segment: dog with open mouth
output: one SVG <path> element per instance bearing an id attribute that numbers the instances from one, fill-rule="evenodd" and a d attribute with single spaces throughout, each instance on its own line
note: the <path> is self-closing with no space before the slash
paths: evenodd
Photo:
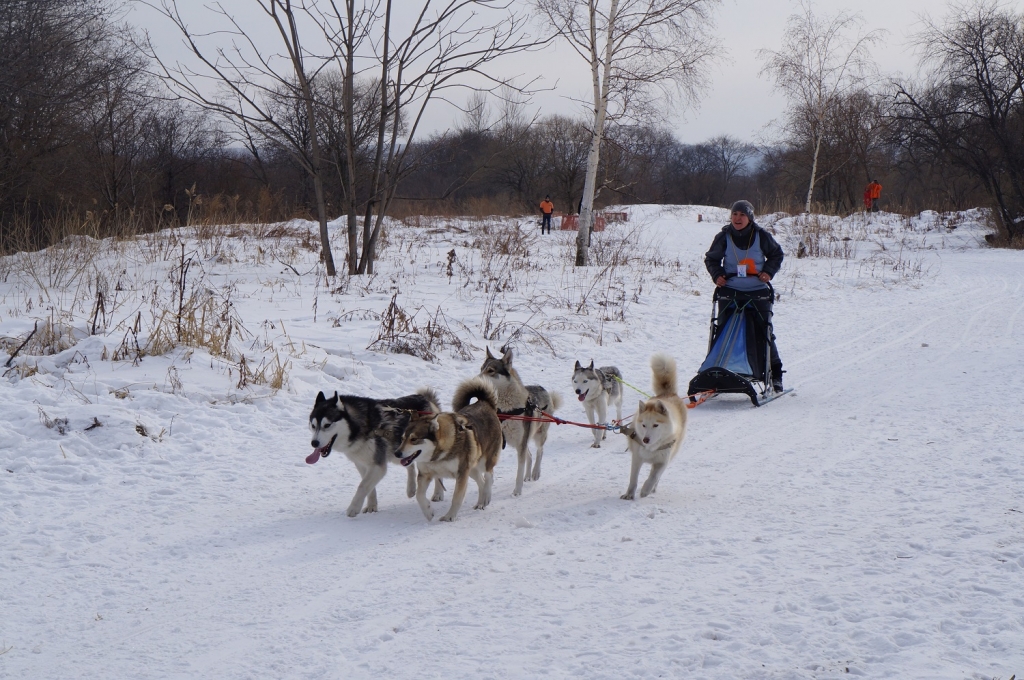
<path id="1" fill-rule="evenodd" d="M 621 371 L 616 367 L 610 366 L 595 368 L 593 359 L 585 368 L 577 359 L 572 377 L 573 387 L 578 400 L 583 403 L 590 425 L 599 424 L 608 425 L 607 416 L 608 407 L 612 405 L 616 406 L 616 421 L 622 421 L 622 402 L 623 396 Z M 607 437 L 607 430 L 592 429 L 594 440 L 591 448 L 600 448 L 602 440 Z"/>
<path id="2" fill-rule="evenodd" d="M 355 465 L 362 477 L 346 513 L 351 518 L 363 511 L 369 513 L 378 511 L 376 487 L 387 471 L 388 462 L 397 463 L 394 454 L 402 443 L 402 436 L 411 418 L 417 413 L 437 413 L 441 411 L 437 394 L 428 387 L 414 394 L 392 399 L 380 399 L 336 394 L 328 399 L 322 391 L 317 395 L 309 420 L 314 451 L 306 457 L 307 464 L 315 464 L 319 459 L 328 457 L 335 448 L 343 452 Z M 414 467 L 409 467 L 406 489 L 409 498 L 416 494 L 416 475 Z M 435 485 L 434 500 L 443 500 L 444 488 L 439 479 Z"/>
<path id="3" fill-rule="evenodd" d="M 479 488 L 476 509 L 484 509 L 490 503 L 493 480 L 493 471 L 504 443 L 501 424 L 497 412 L 497 397 L 490 383 L 478 376 L 465 381 L 457 388 L 453 401 L 453 412 L 433 414 L 414 414 L 408 423 L 401 446 L 395 454 L 403 466 L 417 466 L 416 500 L 428 522 L 433 519 L 434 513 L 425 494 L 431 479 L 452 478 L 456 480 L 450 509 L 439 521 L 454 521 L 464 500 L 469 478 L 473 478 Z"/>

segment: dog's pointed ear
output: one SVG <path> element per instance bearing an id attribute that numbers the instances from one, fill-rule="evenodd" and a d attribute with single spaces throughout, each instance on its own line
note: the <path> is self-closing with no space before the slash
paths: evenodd
<path id="1" fill-rule="evenodd" d="M 667 415 L 668 413 L 667 409 L 665 405 L 662 401 L 658 401 L 655 405 L 655 411 L 661 415 Z"/>
<path id="2" fill-rule="evenodd" d="M 315 401 L 315 405 L 318 405 L 326 401 L 326 397 L 322 391 L 319 391 Z"/>
<path id="3" fill-rule="evenodd" d="M 435 433 L 438 431 L 439 427 L 438 417 L 439 416 L 435 415 L 430 418 L 430 432 Z"/>
<path id="4" fill-rule="evenodd" d="M 488 359 L 492 359 L 494 358 L 490 351 L 489 346 L 486 346 L 486 358 Z"/>
<path id="5" fill-rule="evenodd" d="M 343 411 L 345 410 L 345 403 L 343 399 L 339 395 L 336 391 L 334 394 L 333 401 L 335 403 L 335 407 Z"/>
<path id="6" fill-rule="evenodd" d="M 506 365 L 506 366 L 511 365 L 513 357 L 513 352 L 511 348 L 505 348 L 502 358 L 502 363 Z"/>
<path id="7" fill-rule="evenodd" d="M 594 360 L 592 359 L 588 368 L 588 370 L 593 370 L 594 368 Z"/>
<path id="8" fill-rule="evenodd" d="M 575 366 L 574 370 L 579 371 L 582 367 L 581 363 L 577 360 L 575 364 Z"/>
<path id="9" fill-rule="evenodd" d="M 646 403 L 642 400 L 639 401 L 638 413 L 644 410 L 646 406 Z"/>

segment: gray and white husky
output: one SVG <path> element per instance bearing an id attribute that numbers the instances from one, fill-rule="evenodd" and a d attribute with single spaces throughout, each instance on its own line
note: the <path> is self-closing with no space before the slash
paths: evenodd
<path id="1" fill-rule="evenodd" d="M 355 465 L 362 477 L 346 513 L 350 517 L 354 517 L 361 512 L 376 512 L 378 508 L 376 486 L 386 474 L 388 461 L 396 465 L 400 460 L 394 455 L 401 445 L 404 432 L 413 414 L 420 412 L 440 413 L 439 399 L 433 390 L 424 387 L 415 394 L 392 399 L 379 399 L 337 394 L 328 399 L 322 391 L 317 395 L 309 420 L 314 450 L 306 459 L 307 464 L 314 464 L 322 457 L 327 458 L 335 447 L 342 451 Z M 416 470 L 409 465 L 406 491 L 409 498 L 416 494 Z M 434 501 L 443 500 L 443 487 L 438 479 L 435 484 Z"/>
<path id="2" fill-rule="evenodd" d="M 608 406 L 616 405 L 616 421 L 622 421 L 622 403 L 623 395 L 621 382 L 621 372 L 614 366 L 595 368 L 593 359 L 586 368 L 576 361 L 572 379 L 574 389 L 579 401 L 583 403 L 590 424 L 608 424 L 607 417 Z M 600 443 L 607 435 L 607 430 L 593 429 L 594 441 L 591 448 L 600 448 Z"/>
<path id="3" fill-rule="evenodd" d="M 499 359 L 493 356 L 487 347 L 485 360 L 480 368 L 480 376 L 488 380 L 494 388 L 497 400 L 499 414 L 508 414 L 540 417 L 540 411 L 551 413 L 559 407 L 561 401 L 559 396 L 538 385 L 525 385 L 512 365 L 513 355 L 511 348 L 503 348 L 503 354 Z M 516 448 L 518 456 L 518 466 L 514 496 L 519 496 L 522 492 L 524 479 L 537 480 L 540 476 L 543 448 L 551 423 L 532 422 L 519 420 L 505 420 L 502 424 L 502 430 L 507 442 Z M 536 460 L 532 460 L 528 445 L 531 438 L 536 446 Z"/>

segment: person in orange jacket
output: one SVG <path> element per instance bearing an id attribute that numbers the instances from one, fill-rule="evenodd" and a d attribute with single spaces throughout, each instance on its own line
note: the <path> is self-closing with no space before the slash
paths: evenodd
<path id="1" fill-rule="evenodd" d="M 554 206 L 550 199 L 549 194 L 540 204 L 539 206 L 543 216 L 542 223 L 542 236 L 546 227 L 548 235 L 551 233 L 551 220 L 554 209 Z"/>
<path id="2" fill-rule="evenodd" d="M 871 200 L 871 212 L 878 212 L 878 202 L 882 189 L 882 185 L 877 182 L 877 180 L 872 180 L 872 182 L 867 186 L 866 191 Z"/>

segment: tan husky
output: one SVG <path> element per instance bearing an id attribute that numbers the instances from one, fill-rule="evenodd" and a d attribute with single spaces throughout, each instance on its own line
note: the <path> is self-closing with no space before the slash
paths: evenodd
<path id="1" fill-rule="evenodd" d="M 497 416 L 497 397 L 489 382 L 478 377 L 464 381 L 457 389 L 453 401 L 453 412 L 414 415 L 406 428 L 402 444 L 396 454 L 403 466 L 408 466 L 415 461 L 418 472 L 416 498 L 427 520 L 432 520 L 434 513 L 425 494 L 431 480 L 438 478 L 454 478 L 456 482 L 450 509 L 439 521 L 454 521 L 465 498 L 470 476 L 476 481 L 479 492 L 476 509 L 484 509 L 490 503 L 494 469 L 503 443 L 501 425 Z"/>
<path id="2" fill-rule="evenodd" d="M 663 354 L 656 354 L 651 357 L 652 378 L 654 397 L 646 402 L 640 401 L 636 417 L 631 427 L 622 431 L 629 436 L 629 447 L 632 459 L 628 491 L 620 497 L 626 500 L 634 500 L 641 465 L 647 463 L 651 465 L 651 471 L 640 492 L 642 498 L 654 493 L 665 468 L 678 452 L 686 433 L 687 409 L 683 400 L 677 395 L 677 373 L 675 360 Z"/>

